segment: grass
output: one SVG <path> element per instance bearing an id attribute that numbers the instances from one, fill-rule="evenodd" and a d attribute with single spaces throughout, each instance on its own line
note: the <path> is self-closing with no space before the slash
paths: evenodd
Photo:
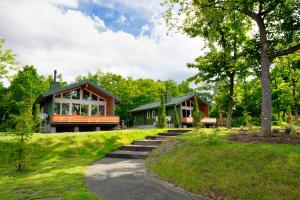
<path id="1" fill-rule="evenodd" d="M 55 198 L 60 199 L 83 199 L 88 200 L 93 199 L 97 199 L 88 189 L 85 182 L 85 173 L 87 166 L 100 159 L 108 152 L 118 148 L 125 144 L 129 144 L 134 140 L 141 139 L 149 135 L 154 135 L 163 130 L 154 128 L 153 130 L 141 130 L 119 131 L 80 133 L 44 134 L 34 134 L 28 146 L 27 153 L 28 153 L 26 170 L 22 173 L 15 172 L 17 165 L 15 151 L 16 146 L 11 137 L 0 134 L 0 199 L 10 200 L 25 199 Z"/>
<path id="2" fill-rule="evenodd" d="M 300 145 L 294 145 L 254 144 L 245 144 L 226 141 L 225 136 L 229 133 L 223 130 L 217 133 L 210 130 L 204 130 L 191 132 L 183 136 L 177 137 L 163 144 L 159 148 L 152 152 L 150 157 L 146 161 L 146 166 L 159 177 L 187 190 L 207 197 L 214 198 L 222 197 L 228 199 L 268 199 L 272 200 L 281 199 L 299 199 L 300 195 Z"/>

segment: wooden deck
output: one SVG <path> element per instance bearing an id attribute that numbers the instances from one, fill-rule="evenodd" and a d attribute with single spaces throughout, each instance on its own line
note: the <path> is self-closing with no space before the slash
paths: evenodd
<path id="1" fill-rule="evenodd" d="M 214 118 L 204 117 L 201 121 L 202 123 L 207 124 L 215 125 L 217 121 L 216 122 L 216 118 Z M 191 124 L 193 122 L 193 118 L 191 117 L 182 117 L 184 118 L 180 118 L 180 122 L 184 124 Z"/>
<path id="2" fill-rule="evenodd" d="M 191 117 L 182 117 L 181 119 L 180 117 L 180 122 L 184 124 L 191 123 L 193 122 L 193 118 Z"/>
<path id="3" fill-rule="evenodd" d="M 120 117 L 118 116 L 93 116 L 75 115 L 52 115 L 51 118 L 51 123 L 56 124 L 119 124 L 120 122 Z"/>

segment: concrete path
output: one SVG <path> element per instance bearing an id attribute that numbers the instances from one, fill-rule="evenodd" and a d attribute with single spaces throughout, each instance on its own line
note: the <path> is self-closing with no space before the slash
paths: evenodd
<path id="1" fill-rule="evenodd" d="M 87 183 L 91 191 L 104 200 L 189 200 L 204 199 L 188 193 L 165 182 L 158 179 L 147 173 L 144 163 L 144 160 L 138 159 L 107 158 L 101 159 L 103 160 L 98 161 L 88 168 L 87 175 Z"/>

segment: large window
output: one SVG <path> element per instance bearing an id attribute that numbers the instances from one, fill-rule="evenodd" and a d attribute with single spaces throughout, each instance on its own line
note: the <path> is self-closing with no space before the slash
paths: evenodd
<path id="1" fill-rule="evenodd" d="M 93 94 L 91 94 L 91 100 L 94 101 L 98 101 L 98 99 L 97 95 Z"/>
<path id="2" fill-rule="evenodd" d="M 90 92 L 85 90 L 83 90 L 83 95 L 82 99 L 85 100 L 90 100 Z"/>
<path id="3" fill-rule="evenodd" d="M 64 115 L 68 115 L 69 113 L 69 103 L 62 103 L 62 114 Z"/>
<path id="4" fill-rule="evenodd" d="M 70 93 L 72 94 L 72 99 L 80 99 L 80 89 L 76 89 L 78 90 L 74 90 Z"/>
<path id="5" fill-rule="evenodd" d="M 74 104 L 73 102 L 72 107 L 72 115 L 79 115 L 80 113 L 80 104 Z"/>
<path id="6" fill-rule="evenodd" d="M 61 104 L 59 103 L 55 103 L 54 106 L 54 114 L 60 114 L 60 112 Z"/>
<path id="7" fill-rule="evenodd" d="M 157 117 L 155 115 L 155 110 L 153 110 L 152 113 L 152 118 L 153 118 Z"/>
<path id="8" fill-rule="evenodd" d="M 104 114 L 105 116 L 105 106 L 103 105 L 99 105 L 99 114 L 103 116 Z"/>
<path id="9" fill-rule="evenodd" d="M 65 92 L 67 93 L 63 93 L 63 98 L 66 99 L 71 99 L 71 93 L 69 92 Z"/>
<path id="10" fill-rule="evenodd" d="M 91 105 L 91 115 L 97 115 L 97 111 L 98 113 L 97 109 L 97 105 Z"/>
<path id="11" fill-rule="evenodd" d="M 88 115 L 89 114 L 88 111 L 88 107 L 90 106 L 83 104 L 81 104 L 81 115 Z"/>

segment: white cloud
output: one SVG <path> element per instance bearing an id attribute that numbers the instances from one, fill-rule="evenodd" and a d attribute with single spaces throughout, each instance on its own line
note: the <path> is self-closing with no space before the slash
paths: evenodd
<path id="1" fill-rule="evenodd" d="M 119 19 L 118 18 L 118 23 L 123 24 L 125 24 L 127 19 L 124 15 L 121 15 Z"/>
<path id="2" fill-rule="evenodd" d="M 156 21 L 150 35 L 141 35 L 137 37 L 122 31 L 115 32 L 107 28 L 103 20 L 96 16 L 86 16 L 81 12 L 74 9 L 63 11 L 56 6 L 62 2 L 65 5 L 75 8 L 79 5 L 77 1 L 39 0 L 16 1 L 8 0 L 2 0 L 0 3 L 0 37 L 6 38 L 6 46 L 10 48 L 18 55 L 17 58 L 22 64 L 32 64 L 36 66 L 39 72 L 45 75 L 52 74 L 53 69 L 57 69 L 67 81 L 72 81 L 78 75 L 84 75 L 88 72 L 94 72 L 99 69 L 137 78 L 169 79 L 182 80 L 192 75 L 196 72 L 187 68 L 186 63 L 191 61 L 200 54 L 202 43 L 201 39 L 191 39 L 186 36 L 178 34 L 172 36 L 166 36 L 166 28 L 163 24 Z M 150 10 L 146 1 L 135 1 L 144 9 Z M 149 27 L 144 26 L 144 31 L 148 31 Z M 123 1 L 129 5 L 131 1 Z"/>

